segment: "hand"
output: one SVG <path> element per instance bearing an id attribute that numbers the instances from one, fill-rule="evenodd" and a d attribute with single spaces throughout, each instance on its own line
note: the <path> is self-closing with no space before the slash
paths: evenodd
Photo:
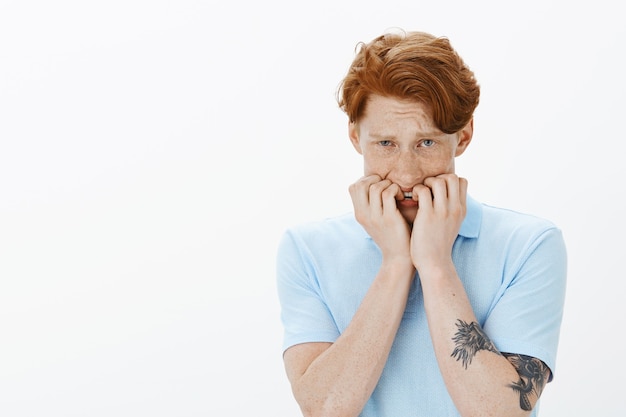
<path id="1" fill-rule="evenodd" d="M 398 185 L 377 175 L 364 176 L 349 187 L 357 221 L 360 223 L 381 249 L 383 256 L 383 260 L 390 259 L 401 259 L 405 262 L 410 262 L 410 231 L 409 226 L 398 209 L 395 200 L 404 198 L 402 191 Z"/>
<path id="2" fill-rule="evenodd" d="M 438 176 L 426 178 L 423 183 L 414 187 L 413 191 L 414 199 L 417 195 L 418 208 L 411 235 L 410 249 L 412 262 L 419 272 L 433 268 L 452 265 L 452 248 L 466 214 L 467 179 L 457 177 L 455 174 L 443 174 Z"/>

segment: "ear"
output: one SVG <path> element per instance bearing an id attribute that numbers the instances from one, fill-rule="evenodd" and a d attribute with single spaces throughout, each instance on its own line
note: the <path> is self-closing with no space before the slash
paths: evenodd
<path id="1" fill-rule="evenodd" d="M 457 133 L 457 147 L 455 155 L 457 157 L 463 154 L 469 145 L 472 139 L 473 133 L 473 117 L 468 124 L 462 129 Z"/>
<path id="2" fill-rule="evenodd" d="M 349 132 L 349 137 L 352 144 L 356 151 L 360 154 L 362 154 L 362 150 L 360 145 L 359 134 L 359 128 L 357 123 L 355 122 L 349 122 L 348 130 Z"/>

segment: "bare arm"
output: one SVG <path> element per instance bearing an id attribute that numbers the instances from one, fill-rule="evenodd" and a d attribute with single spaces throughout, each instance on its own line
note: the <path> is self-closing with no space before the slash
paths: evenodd
<path id="1" fill-rule="evenodd" d="M 419 208 L 412 234 L 412 259 L 419 273 L 423 291 L 425 309 L 438 363 L 448 390 L 462 416 L 528 416 L 539 398 L 550 370 L 538 359 L 514 355 L 504 355 L 499 352 L 478 324 L 467 295 L 457 273 L 451 257 L 452 246 L 465 214 L 466 181 L 451 174 L 426 180 L 424 186 L 415 187 L 419 200 Z M 526 365 L 537 368 L 531 374 Z"/>
<path id="2" fill-rule="evenodd" d="M 357 416 L 369 398 L 377 383 L 385 364 L 405 307 L 411 280 L 406 278 L 414 274 L 384 267 L 371 286 L 362 303 L 349 325 L 335 343 L 310 343 L 293 346 L 285 352 L 284 359 L 288 377 L 291 383 L 294 395 L 305 416 Z"/>
<path id="3" fill-rule="evenodd" d="M 285 352 L 284 359 L 286 370 L 295 397 L 305 416 L 357 416 L 367 402 L 381 375 L 406 306 L 409 291 L 415 270 L 410 258 L 408 226 L 397 209 L 395 199 L 400 190 L 397 186 L 376 176 L 370 176 L 362 179 L 350 188 L 357 219 L 381 248 L 383 261 L 378 273 L 347 328 L 334 343 L 309 343 L 293 346 Z"/>
<path id="4" fill-rule="evenodd" d="M 451 270 L 446 273 L 442 271 L 439 277 L 429 276 L 428 290 L 423 286 L 426 312 L 437 359 L 446 385 L 455 404 L 463 416 L 483 415 L 488 416 L 528 416 L 537 402 L 549 375 L 549 369 L 539 360 L 525 356 L 500 353 L 480 327 L 474 315 L 461 282 L 455 271 Z"/>

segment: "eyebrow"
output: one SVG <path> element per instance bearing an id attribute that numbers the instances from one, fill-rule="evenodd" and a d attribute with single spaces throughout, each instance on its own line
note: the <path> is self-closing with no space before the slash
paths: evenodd
<path id="1" fill-rule="evenodd" d="M 416 136 L 419 138 L 430 138 L 444 136 L 445 134 L 444 132 L 438 131 L 430 131 L 426 132 L 423 132 Z M 369 136 L 376 139 L 383 140 L 387 140 L 392 139 L 396 137 L 396 135 L 390 134 L 385 134 L 374 132 L 369 132 Z"/>

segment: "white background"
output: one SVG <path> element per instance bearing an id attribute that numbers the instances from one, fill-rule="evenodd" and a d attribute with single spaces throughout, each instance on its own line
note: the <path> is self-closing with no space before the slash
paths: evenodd
<path id="1" fill-rule="evenodd" d="M 0 416 L 297 416 L 281 362 L 281 329 L 274 280 L 274 257 L 278 239 L 286 226 L 351 210 L 346 187 L 362 173 L 361 161 L 348 143 L 345 117 L 334 102 L 335 89 L 350 63 L 357 41 L 368 41 L 391 27 L 422 30 L 448 37 L 476 74 L 483 89 L 471 147 L 457 162 L 457 172 L 469 179 L 471 195 L 484 202 L 548 217 L 563 229 L 569 251 L 569 285 L 555 380 L 545 389 L 541 416 L 625 416 L 623 339 L 624 327 L 623 245 L 617 240 L 624 235 L 624 152 L 626 26 L 615 2 L 531 1 L 520 2 L 440 1 L 341 1 L 289 2 L 285 0 L 229 2 L 177 1 L 0 1 Z"/>

